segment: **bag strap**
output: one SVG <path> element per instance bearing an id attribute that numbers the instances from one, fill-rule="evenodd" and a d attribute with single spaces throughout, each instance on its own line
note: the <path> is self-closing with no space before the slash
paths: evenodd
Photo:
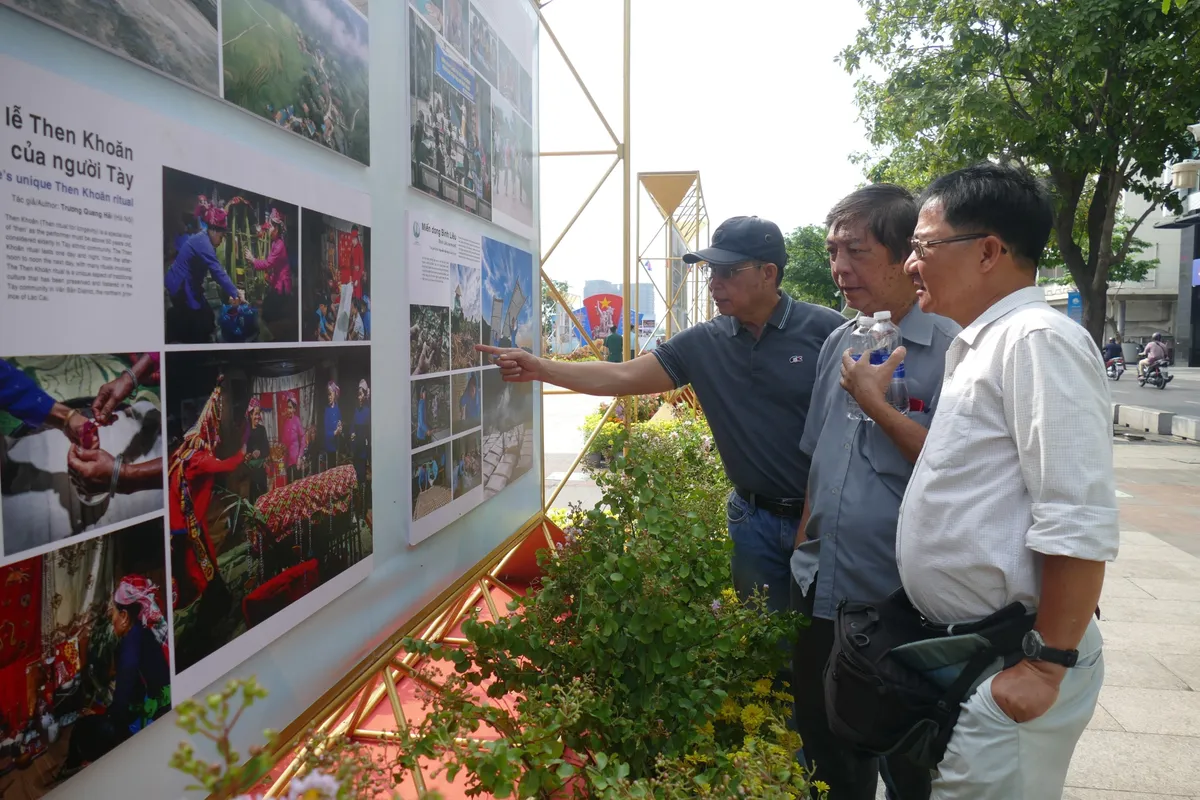
<path id="1" fill-rule="evenodd" d="M 978 623 L 967 627 L 967 633 L 985 626 L 990 629 L 990 635 L 984 634 L 990 644 L 974 655 L 949 687 L 937 705 L 941 710 L 948 711 L 952 703 L 956 705 L 965 699 L 967 692 L 985 668 L 996 659 L 1006 657 L 1019 650 L 1024 635 L 1033 625 L 1034 615 L 1028 614 L 1021 603 L 1017 602 Z M 1023 619 L 1022 624 L 1013 624 Z M 956 634 L 960 629 L 955 625 Z"/>

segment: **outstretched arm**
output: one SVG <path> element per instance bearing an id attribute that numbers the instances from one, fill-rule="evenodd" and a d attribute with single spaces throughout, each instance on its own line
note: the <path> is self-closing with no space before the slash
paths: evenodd
<path id="1" fill-rule="evenodd" d="M 477 350 L 490 355 L 500 368 L 503 379 L 509 382 L 541 381 L 582 393 L 601 396 L 639 395 L 666 392 L 675 388 L 675 384 L 656 358 L 636 359 L 621 363 L 603 362 L 561 362 L 536 357 L 524 350 L 477 345 Z"/>

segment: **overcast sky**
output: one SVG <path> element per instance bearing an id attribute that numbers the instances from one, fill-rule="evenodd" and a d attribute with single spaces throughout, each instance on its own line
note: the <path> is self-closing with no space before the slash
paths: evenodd
<path id="1" fill-rule="evenodd" d="M 786 233 L 797 226 L 820 221 L 831 205 L 863 180 L 861 170 L 848 159 L 866 146 L 853 102 L 853 81 L 833 59 L 852 40 L 864 17 L 852 0 L 727 0 L 633 0 L 631 162 L 636 191 L 636 172 L 699 170 L 713 228 L 729 215 L 754 214 L 776 221 Z M 554 0 L 545 10 L 548 22 L 619 137 L 621 133 L 621 0 Z M 546 264 L 553 279 L 567 279 L 576 293 L 587 278 L 621 279 L 621 184 L 619 167 Z M 605 149 L 613 146 L 544 31 L 540 38 L 541 151 Z M 611 156 L 541 159 L 541 241 L 546 251 L 612 160 Z M 643 250 L 660 221 L 643 194 Z M 664 256 L 662 237 L 646 255 Z"/>

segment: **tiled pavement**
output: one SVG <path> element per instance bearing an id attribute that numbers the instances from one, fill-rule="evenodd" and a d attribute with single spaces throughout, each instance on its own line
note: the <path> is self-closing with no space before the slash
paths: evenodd
<path id="1" fill-rule="evenodd" d="M 1118 440 L 1115 451 L 1122 533 L 1120 556 L 1108 570 L 1101 602 L 1101 628 L 1105 641 L 1106 676 L 1096 713 L 1077 749 L 1068 778 L 1067 800 L 1146 800 L 1176 797 L 1200 799 L 1200 446 L 1157 440 L 1124 443 Z"/>

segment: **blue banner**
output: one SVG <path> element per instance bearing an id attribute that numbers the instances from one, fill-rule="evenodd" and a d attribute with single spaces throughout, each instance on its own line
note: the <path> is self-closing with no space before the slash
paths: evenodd
<path id="1" fill-rule="evenodd" d="M 435 72 L 470 101 L 475 101 L 475 79 L 473 71 L 463 63 L 444 51 L 443 47 L 438 42 L 435 53 Z"/>
<path id="2" fill-rule="evenodd" d="M 1070 318 L 1080 324 L 1082 324 L 1082 300 L 1079 291 L 1070 291 L 1067 296 L 1067 313 Z"/>

